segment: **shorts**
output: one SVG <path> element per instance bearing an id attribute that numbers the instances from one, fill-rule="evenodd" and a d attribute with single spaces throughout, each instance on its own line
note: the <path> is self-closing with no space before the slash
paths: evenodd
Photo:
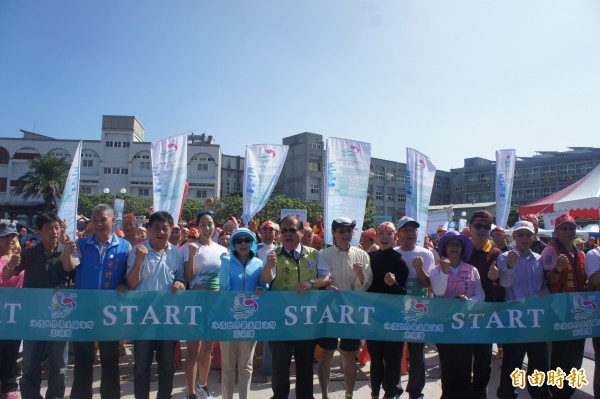
<path id="1" fill-rule="evenodd" d="M 350 352 L 358 350 L 360 346 L 360 339 L 339 339 L 340 343 L 339 344 L 339 348 L 341 351 Z M 322 349 L 329 350 L 333 350 L 338 349 L 338 338 L 317 338 L 317 343 Z"/>

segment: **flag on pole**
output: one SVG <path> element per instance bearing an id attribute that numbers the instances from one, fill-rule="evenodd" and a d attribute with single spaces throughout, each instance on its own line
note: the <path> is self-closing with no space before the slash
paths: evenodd
<path id="1" fill-rule="evenodd" d="M 406 215 L 414 219 L 419 223 L 420 227 L 418 231 L 417 245 L 423 246 L 424 242 L 424 237 L 426 233 L 429 205 L 435 177 L 436 167 L 428 157 L 412 148 L 407 148 L 407 165 L 406 188 Z"/>
<path id="2" fill-rule="evenodd" d="M 67 226 L 66 232 L 70 236 L 72 240 L 76 239 L 77 218 L 78 214 L 77 211 L 79 191 L 81 155 L 82 142 L 80 141 L 74 156 L 63 192 L 59 206 L 58 215 L 61 220 L 66 220 Z"/>
<path id="3" fill-rule="evenodd" d="M 333 241 L 331 226 L 333 220 L 339 217 L 348 217 L 356 222 L 356 231 L 352 240 L 352 245 L 358 245 L 363 224 L 370 170 L 371 144 L 363 142 L 337 138 L 329 138 L 327 142 L 325 179 L 326 183 L 325 198 L 325 219 L 324 223 L 325 235 L 325 243 L 332 245 Z"/>
<path id="4" fill-rule="evenodd" d="M 516 155 L 516 150 L 512 149 L 496 150 L 496 182 L 495 186 L 496 198 L 496 225 L 506 229 L 509 215 L 512 198 L 512 190 L 514 178 Z"/>
<path id="5" fill-rule="evenodd" d="M 153 186 L 153 205 L 154 211 L 165 211 L 172 215 L 175 222 L 179 221 L 182 209 L 181 200 L 184 195 L 185 188 L 185 184 L 187 180 L 187 134 L 170 137 L 156 142 L 152 142 L 151 148 Z"/>
<path id="6" fill-rule="evenodd" d="M 246 145 L 246 154 L 244 176 L 243 210 L 242 219 L 247 227 L 249 220 L 255 216 L 266 204 L 277 182 L 286 159 L 289 147 L 284 145 L 260 144 Z"/>

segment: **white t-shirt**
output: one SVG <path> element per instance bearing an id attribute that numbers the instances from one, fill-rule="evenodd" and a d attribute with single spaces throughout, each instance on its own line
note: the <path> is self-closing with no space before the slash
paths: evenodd
<path id="1" fill-rule="evenodd" d="M 266 259 L 268 253 L 273 250 L 277 248 L 277 245 L 273 244 L 268 244 L 260 243 L 262 244 L 258 244 L 257 255 L 256 255 L 260 260 L 264 262 Z"/>
<path id="2" fill-rule="evenodd" d="M 423 260 L 423 269 L 426 274 L 430 275 L 432 270 L 435 266 L 435 259 L 433 253 L 428 249 L 416 245 L 412 251 L 405 251 L 400 248 L 402 247 L 395 247 L 394 250 L 401 254 L 408 266 L 409 273 L 407 283 L 407 294 L 412 295 L 420 295 L 417 293 L 412 293 L 412 288 L 418 280 L 416 271 L 412 265 L 412 262 L 415 257 L 420 256 Z"/>
<path id="3" fill-rule="evenodd" d="M 190 283 L 191 287 L 198 285 L 211 289 L 219 288 L 219 276 L 221 264 L 221 257 L 228 254 L 226 248 L 213 242 L 209 245 L 198 245 L 199 248 L 194 258 L 194 275 L 193 279 Z M 189 254 L 189 245 L 188 248 L 182 248 L 184 259 L 188 260 Z"/>

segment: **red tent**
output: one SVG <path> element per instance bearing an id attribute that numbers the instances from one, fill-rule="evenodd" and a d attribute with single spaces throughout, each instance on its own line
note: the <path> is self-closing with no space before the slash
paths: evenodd
<path id="1" fill-rule="evenodd" d="M 521 216 L 528 214 L 537 214 L 555 212 L 567 213 L 574 217 L 579 217 L 596 219 L 600 219 L 600 163 L 587 175 L 575 183 L 558 192 L 538 201 L 520 207 L 519 212 Z"/>

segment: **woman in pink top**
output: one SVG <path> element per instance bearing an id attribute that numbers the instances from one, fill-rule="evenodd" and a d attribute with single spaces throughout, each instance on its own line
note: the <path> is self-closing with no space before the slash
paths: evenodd
<path id="1" fill-rule="evenodd" d="M 0 223 L 0 287 L 5 288 L 22 288 L 24 271 L 14 276 L 13 269 L 20 264 L 20 250 L 16 247 L 18 235 L 15 224 L 4 223 Z M 20 340 L 0 340 L 0 396 L 9 399 L 18 399 L 18 387 L 17 380 L 18 372 L 17 361 L 20 344 Z"/>
<path id="2" fill-rule="evenodd" d="M 440 265 L 436 266 L 431 272 L 430 277 L 433 292 L 436 297 L 450 298 L 448 300 L 464 302 L 470 300 L 483 301 L 484 293 L 481 283 L 479 274 L 476 268 L 467 263 L 473 251 L 473 246 L 469 238 L 454 231 L 449 231 L 440 239 L 439 244 Z M 472 398 L 471 389 L 472 344 L 437 344 L 441 370 L 442 395 L 444 399 L 468 399 Z"/>

